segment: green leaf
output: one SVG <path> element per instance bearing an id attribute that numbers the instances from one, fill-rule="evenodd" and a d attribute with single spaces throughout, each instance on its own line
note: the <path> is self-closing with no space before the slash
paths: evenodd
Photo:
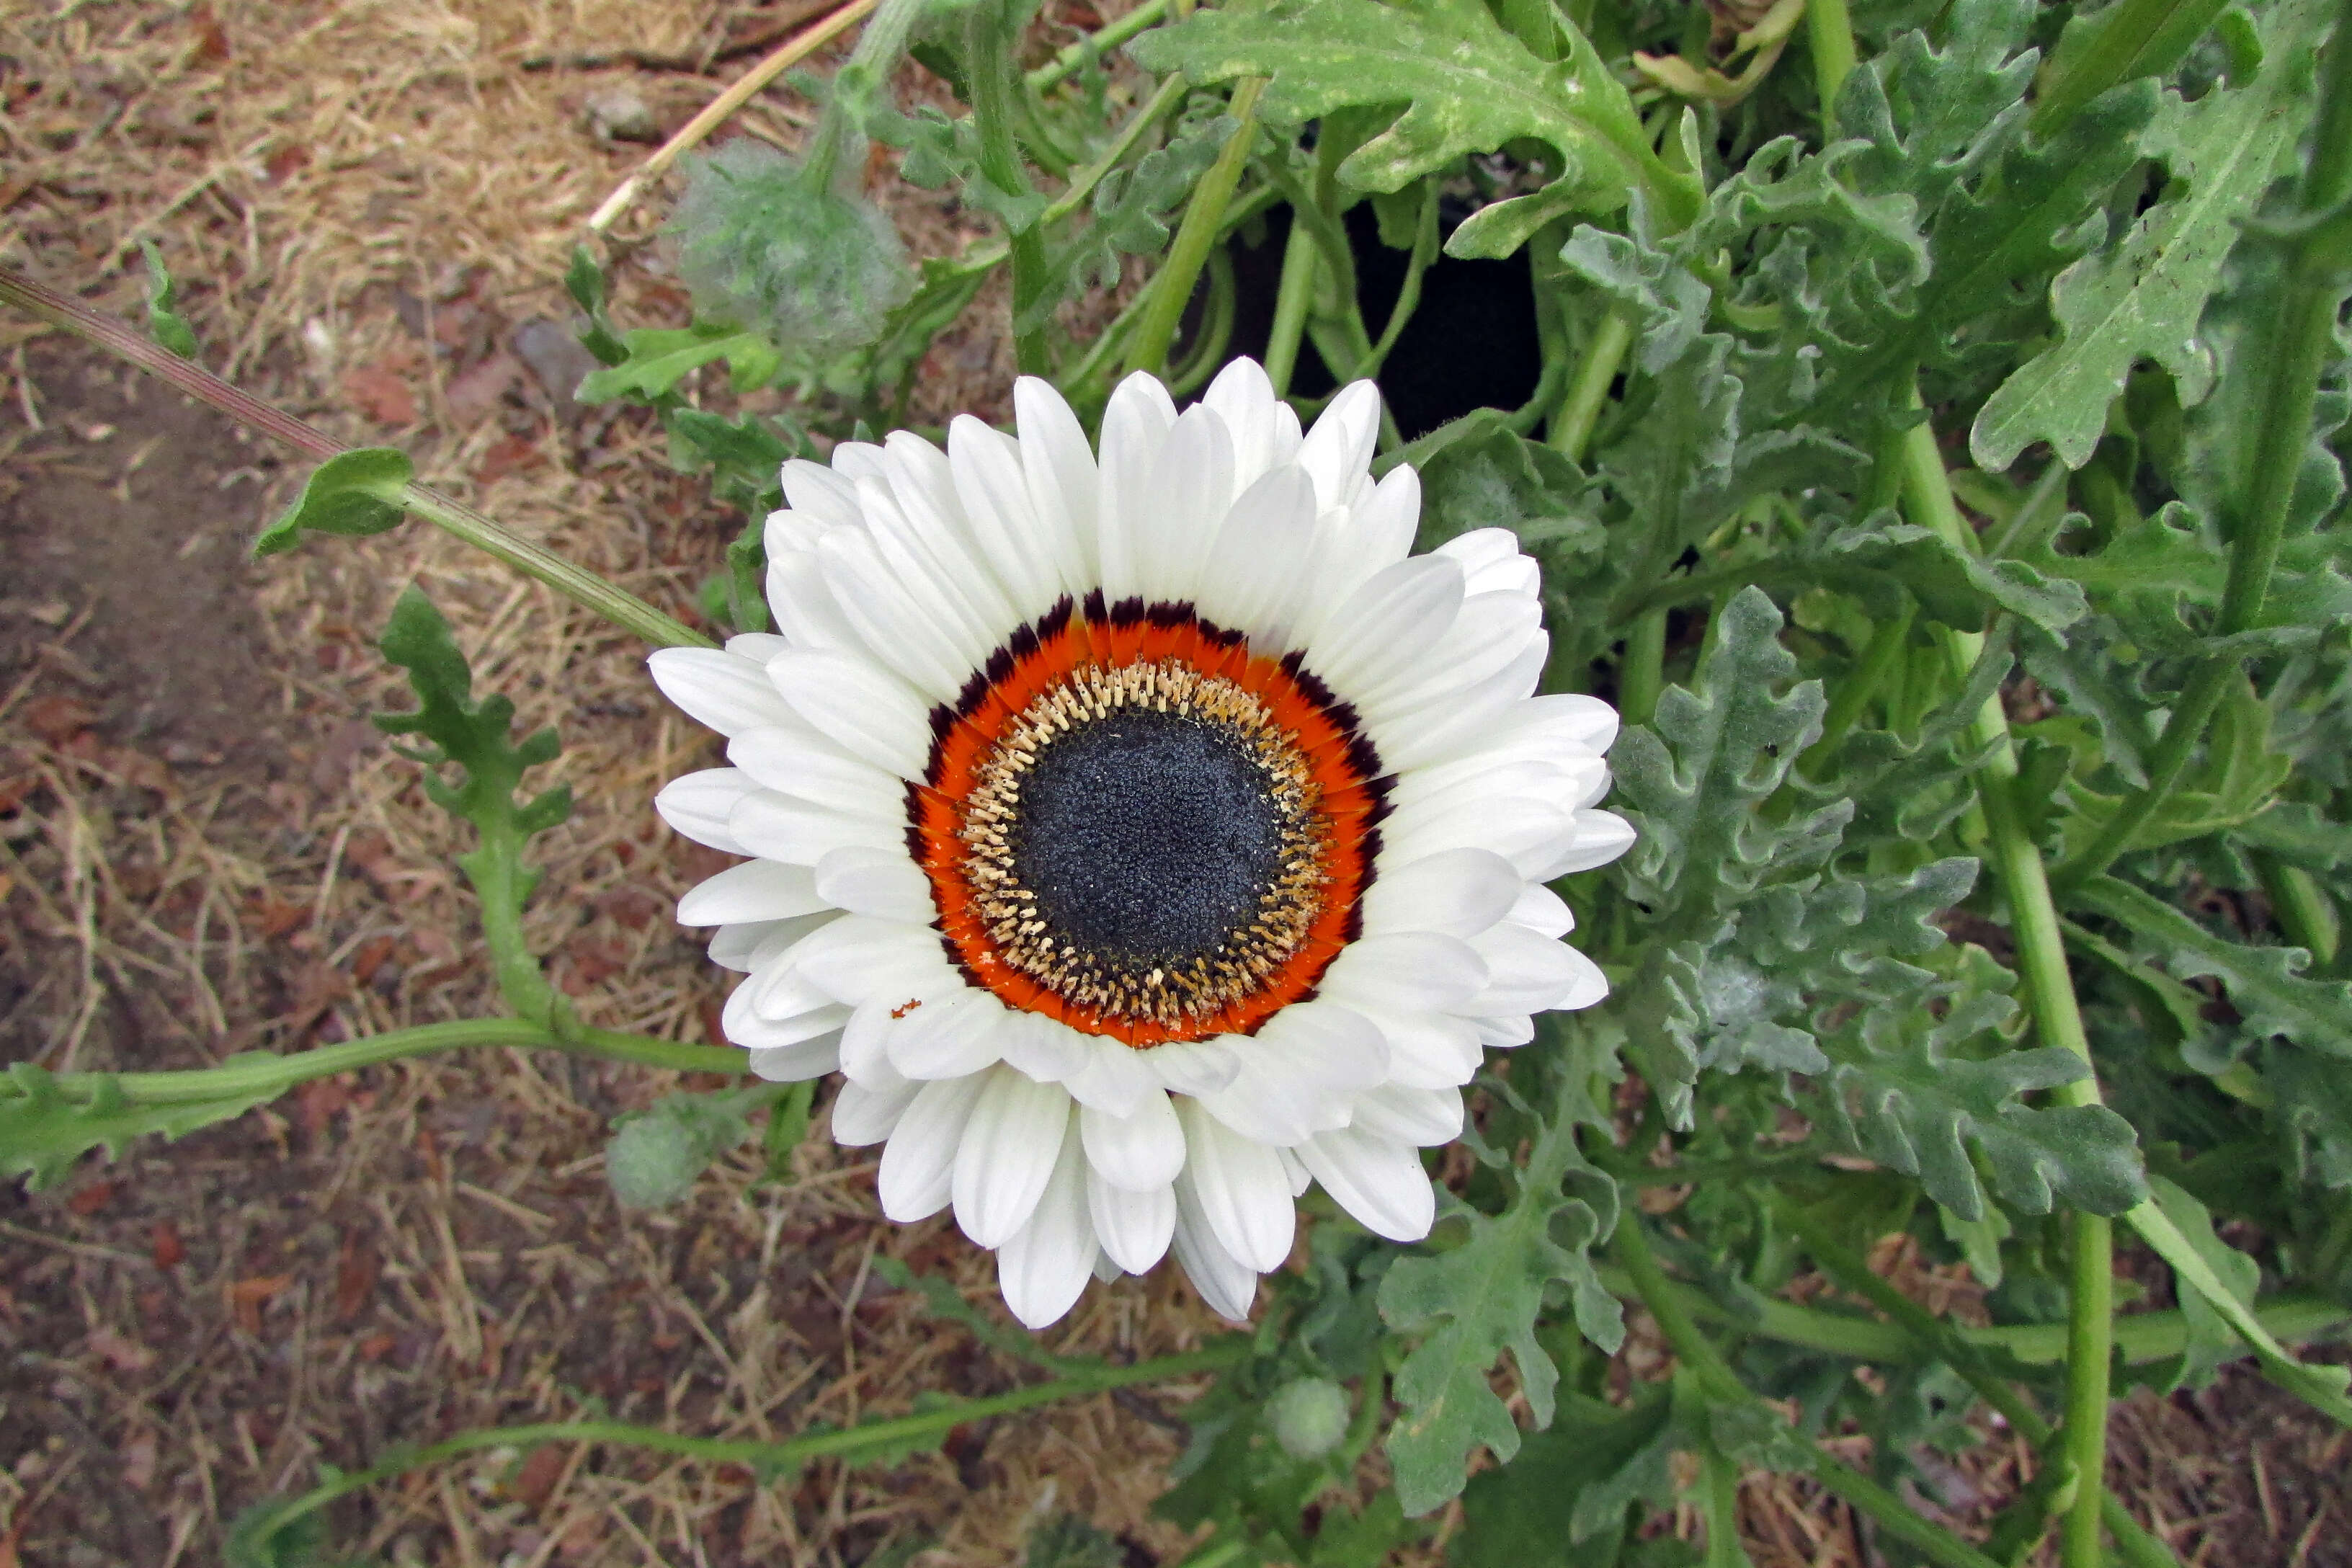
<path id="1" fill-rule="evenodd" d="M 762 334 L 709 323 L 683 329 L 634 329 L 623 334 L 626 358 L 586 375 L 574 395 L 579 402 L 593 405 L 628 395 L 650 401 L 672 391 L 679 380 L 696 369 L 722 359 L 729 363 L 737 391 L 747 390 L 772 381 L 782 368 L 782 357 Z"/>
<path id="2" fill-rule="evenodd" d="M 1510 530 L 1522 548 L 1549 561 L 1598 549 L 1601 542 L 1599 488 L 1572 460 L 1555 449 L 1496 425 L 1447 444 L 1420 468 L 1423 500 L 1418 548 L 1430 550 L 1465 532 L 1493 526 Z"/>
<path id="3" fill-rule="evenodd" d="M 2297 1173 L 2303 1180 L 2336 1192 L 2352 1186 L 2352 1075 L 2338 1061 L 2276 1041 L 2262 1052 L 2262 1079 L 2271 1094 L 2270 1118 L 2286 1129 Z"/>
<path id="4" fill-rule="evenodd" d="M 877 341 L 863 354 L 865 398 L 871 403 L 884 385 L 898 385 L 903 402 L 908 381 L 940 333 L 950 327 L 979 293 L 1004 255 L 999 252 L 964 262 L 926 257 L 920 264 L 916 291 L 887 315 Z"/>
<path id="5" fill-rule="evenodd" d="M 1239 126 L 1228 113 L 1190 116 L 1164 145 L 1146 154 L 1129 168 L 1111 171 L 1094 190 L 1089 221 L 1076 236 L 1051 250 L 1036 299 L 1013 324 L 1016 335 L 1042 328 L 1064 301 L 1093 291 L 1116 289 L 1124 273 L 1120 256 L 1153 257 L 1166 248 L 1171 236 L 1169 222 Z"/>
<path id="6" fill-rule="evenodd" d="M 2136 887 L 2109 876 L 2090 880 L 2074 896 L 2074 902 L 2128 927 L 2145 950 L 2152 951 L 2179 979 L 2210 976 L 2221 981 L 2242 1020 L 2239 1028 L 2251 1038 L 2283 1036 L 2313 1051 L 2342 1060 L 2352 1060 L 2352 983 L 2303 978 L 2311 956 L 2304 948 L 2246 945 L 2221 938 L 2188 915 Z"/>
<path id="7" fill-rule="evenodd" d="M 280 1500 L 266 1499 L 244 1507 L 231 1522 L 224 1548 L 226 1568 L 324 1568 L 328 1540 L 328 1517 L 322 1510 L 308 1511 L 272 1527 L 281 1510 Z"/>
<path id="8" fill-rule="evenodd" d="M 518 745 L 509 740 L 514 708 L 503 695 L 472 700 L 470 668 L 440 615 L 419 589 L 404 589 L 379 644 L 387 659 L 406 670 L 420 705 L 415 713 L 373 715 L 374 725 L 388 735 L 422 735 L 429 744 L 407 754 L 429 768 L 423 784 L 429 799 L 477 827 L 478 847 L 457 858 L 480 900 L 484 935 L 506 999 L 522 1015 L 557 1026 L 568 1016 L 520 938 L 520 912 L 541 874 L 522 863 L 521 853 L 530 837 L 566 821 L 572 806 L 569 786 L 559 784 L 520 804 L 514 797 L 526 770 L 555 759 L 561 745 L 552 727 L 531 733 Z M 430 772 L 443 763 L 458 766 L 458 783 L 449 784 Z"/>
<path id="9" fill-rule="evenodd" d="M 2197 766 L 2186 773 L 2155 814 L 2132 835 L 2124 848 L 2134 851 L 2210 837 L 2246 825 L 2271 806 L 2274 793 L 2292 775 L 2293 763 L 2270 748 L 2270 710 L 2242 682 L 2228 694 L 2207 734 L 2205 751 Z M 2078 846 L 2091 842 L 2122 803 L 2078 784 L 2071 785 L 2064 830 L 2066 843 Z"/>
<path id="10" fill-rule="evenodd" d="M 1967 1221 L 1983 1217 L 1988 1203 L 1969 1148 L 1980 1150 L 2001 1197 L 2025 1213 L 2048 1213 L 2055 1198 L 2092 1213 L 2119 1214 L 2139 1201 L 2146 1192 L 2132 1125 L 2105 1106 L 2028 1108 L 2020 1096 L 2082 1079 L 2090 1070 L 2078 1056 L 2060 1047 L 2011 1050 L 1999 1032 L 2015 1009 L 2003 992 L 2014 980 L 1978 949 L 1971 949 L 1941 1018 L 1922 1007 L 1867 1010 L 1822 1042 L 1835 1065 L 1821 1080 L 1822 1112 L 1835 1134 L 1859 1153 L 1920 1180 L 1930 1196 Z"/>
<path id="11" fill-rule="evenodd" d="M 1677 225 L 1696 212 L 1696 180 L 1668 168 L 1655 153 L 1629 96 L 1587 38 L 1559 16 L 1565 58 L 1548 64 L 1499 26 L 1481 0 L 1409 0 L 1394 5 L 1370 0 L 1276 0 L 1263 10 L 1206 10 L 1137 39 L 1129 52 L 1151 71 L 1181 70 L 1194 81 L 1215 82 L 1244 76 L 1269 77 L 1260 110 L 1273 123 L 1299 124 L 1349 107 L 1408 106 L 1392 125 L 1353 153 L 1338 169 L 1341 183 L 1359 191 L 1394 191 L 1467 153 L 1491 153 L 1521 137 L 1545 142 L 1560 157 L 1560 179 L 1575 182 L 1590 212 L 1612 210 L 1633 189 L 1643 189 Z"/>
<path id="12" fill-rule="evenodd" d="M 1553 1283 L 1567 1286 L 1577 1324 L 1585 1337 L 1612 1354 L 1623 1337 L 1621 1308 L 1601 1284 L 1587 1249 L 1612 1231 L 1617 1220 L 1615 1186 L 1585 1162 L 1575 1142 L 1579 1123 L 1606 1126 L 1606 1118 L 1590 1098 L 1590 1074 L 1570 1068 L 1559 1073 L 1549 1116 L 1539 1122 L 1509 1204 L 1496 1216 L 1454 1203 L 1440 1219 L 1441 1228 L 1466 1224 L 1467 1239 L 1442 1254 L 1401 1257 L 1388 1271 L 1378 1297 L 1381 1316 L 1393 1333 L 1421 1338 L 1397 1368 L 1391 1392 L 1405 1411 L 1391 1426 L 1386 1446 L 1401 1502 L 1408 1515 L 1428 1514 L 1461 1491 L 1469 1454 L 1482 1443 L 1505 1463 L 1519 1449 L 1520 1429 L 1489 1384 L 1490 1370 L 1504 1350 L 1511 1353 L 1534 1426 L 1550 1425 L 1559 1372 L 1533 1332 Z M 1566 1196 L 1562 1184 L 1572 1178 L 1579 1196 Z"/>
<path id="13" fill-rule="evenodd" d="M 279 1088 L 228 1094 L 212 1100 L 142 1105 L 135 1101 L 111 1076 L 99 1077 L 89 1094 L 65 1094 L 49 1073 L 30 1063 L 9 1064 L 5 1081 L 0 1081 L 0 1177 L 26 1177 L 31 1190 L 46 1188 L 64 1177 L 85 1152 L 101 1147 L 116 1157 L 127 1144 L 152 1133 L 175 1139 L 199 1128 L 226 1121 L 278 1097 Z M 234 1065 L 241 1059 L 234 1055 L 221 1065 Z"/>
<path id="14" fill-rule="evenodd" d="M 2206 632 L 2221 605 L 2228 573 L 2228 551 L 2214 527 L 2202 523 L 2186 506 L 2173 502 L 2123 530 L 2100 550 L 2065 554 L 2057 547 L 2070 542 L 2070 531 L 2022 557 L 2038 574 L 2060 582 L 2071 582 L 2141 647 L 2150 652 L 2181 654 L 2224 651 Z M 2309 644 L 2331 623 L 2352 618 L 2352 581 L 2339 568 L 2347 545 L 2334 536 L 2307 534 L 2284 541 L 2255 630 L 2265 633 L 2260 652 Z"/>
<path id="15" fill-rule="evenodd" d="M 1825 705 L 1818 681 L 1794 682 L 1796 661 L 1778 642 L 1782 615 L 1763 592 L 1750 586 L 1735 596 L 1719 616 L 1713 645 L 1687 689 L 1675 686 L 1662 695 L 1653 728 L 1633 727 L 1620 739 L 1612 755 L 1618 798 L 1633 816 L 1640 836 L 1622 864 L 1627 892 L 1669 934 L 1693 934 L 1726 903 L 1752 890 L 1766 869 L 1787 863 L 1796 844 L 1831 846 L 1848 812 L 1840 806 L 1790 824 L 1766 821 L 1758 810 L 1782 785 L 1798 754 L 1818 736 Z"/>
<path id="16" fill-rule="evenodd" d="M 563 279 L 567 292 L 586 316 L 578 331 L 579 342 L 604 365 L 617 365 L 629 358 L 629 351 L 606 315 L 606 289 L 603 271 L 585 245 L 575 245 Z"/>
<path id="17" fill-rule="evenodd" d="M 762 1136 L 766 1169 L 762 1179 L 772 1182 L 789 1181 L 792 1174 L 790 1165 L 792 1155 L 805 1140 L 810 1126 L 816 1080 L 807 1079 L 785 1085 L 782 1093 L 770 1100 L 768 1120 Z"/>
<path id="18" fill-rule="evenodd" d="M 1913 595 L 1929 618 L 1962 630 L 1982 632 L 1993 616 L 2005 611 L 2054 636 L 2081 618 L 2087 609 L 2081 587 L 2061 576 L 2053 580 L 2024 561 L 1986 561 L 1971 550 L 1959 549 L 1927 528 L 1901 521 L 1890 511 L 1830 532 L 1808 549 L 1774 556 L 1765 563 L 1801 585 L 1821 584 L 1856 595 L 1875 616 L 1897 612 L 1901 592 Z"/>
<path id="19" fill-rule="evenodd" d="M 1023 1559 L 1024 1568 L 1123 1568 L 1126 1554 L 1118 1541 L 1076 1515 L 1065 1513 L 1036 1527 L 1029 1536 Z"/>
<path id="20" fill-rule="evenodd" d="M 2127 1216 L 2132 1226 L 2175 1272 L 2178 1283 L 2202 1295 L 2209 1305 L 2253 1349 L 2267 1378 L 2340 1423 L 2352 1426 L 2352 1399 L 2346 1395 L 2352 1384 L 2352 1370 L 2339 1366 L 2305 1364 L 2289 1354 L 2165 1210 L 2152 1200 L 2138 1205 Z"/>
<path id="21" fill-rule="evenodd" d="M 2315 0 L 2279 0 L 2263 14 L 2266 63 L 2243 87 L 2217 87 L 2192 105 L 2171 94 L 2142 141 L 2143 151 L 2164 161 L 2172 175 L 2163 199 L 2141 216 L 2116 247 L 2072 265 L 2053 284 L 2051 302 L 2063 339 L 2010 376 L 1979 410 L 1970 433 L 1971 450 L 1979 468 L 2003 471 L 2031 442 L 2046 439 L 2071 468 L 2086 463 L 2105 425 L 2107 409 L 2136 361 L 2150 358 L 2172 374 L 2185 404 L 2200 401 L 2212 383 L 2211 359 L 2196 339 L 2200 316 L 2221 280 L 2221 267 L 2243 223 L 2276 175 L 2294 165 L 2302 122 L 2307 114 L 2312 56 L 2326 7 Z"/>
<path id="22" fill-rule="evenodd" d="M 142 239 L 140 243 L 146 267 L 148 316 L 151 333 L 162 346 L 182 358 L 194 360 L 200 348 L 192 328 L 177 310 L 175 283 L 163 263 L 160 251 L 152 240 Z"/>
<path id="23" fill-rule="evenodd" d="M 305 531 L 361 538 L 389 531 L 403 520 L 402 497 L 414 474 L 407 456 L 393 447 L 346 450 L 322 462 L 310 476 L 298 500 L 256 540 L 252 552 L 258 558 L 293 550 Z"/>
<path id="24" fill-rule="evenodd" d="M 2215 1233 L 2206 1206 L 2183 1188 L 2159 1175 L 2150 1177 L 2150 1199 L 2171 1220 L 2188 1244 L 2242 1307 L 2251 1311 L 2260 1287 L 2261 1270 L 2258 1261 L 2226 1244 Z M 2238 1340 L 2223 1316 L 2200 1290 L 2179 1292 L 2179 1302 L 2187 1334 L 2181 1370 L 2174 1386 L 2205 1387 L 2221 1364 L 2235 1358 Z"/>
<path id="25" fill-rule="evenodd" d="M 1628 1506 L 1639 1500 L 1664 1505 L 1675 1494 L 1671 1456 L 1684 1434 L 1674 1420 L 1674 1399 L 1665 1390 L 1639 1388 L 1633 1407 L 1624 1411 L 1598 1400 L 1571 1395 L 1550 1430 L 1530 1435 L 1516 1459 L 1472 1478 L 1464 1490 L 1464 1531 L 1450 1549 L 1448 1560 L 1456 1568 L 1523 1568 L 1534 1563 L 1572 1562 L 1580 1568 L 1613 1568 L 1626 1541 Z"/>

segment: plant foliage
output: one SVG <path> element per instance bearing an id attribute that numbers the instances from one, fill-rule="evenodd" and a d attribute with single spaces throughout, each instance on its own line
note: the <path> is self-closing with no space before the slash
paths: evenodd
<path id="1" fill-rule="evenodd" d="M 1621 862 L 1558 883 L 1613 994 L 1487 1064 L 1425 1242 L 1380 1242 L 1312 1199 L 1303 1262 L 1272 1277 L 1255 1325 L 1213 1347 L 1159 1513 L 1197 1536 L 1192 1562 L 1369 1568 L 1445 1529 L 1448 1562 L 1734 1568 L 1743 1473 L 1801 1471 L 1848 1500 L 1890 1562 L 2026 1562 L 2063 1518 L 2065 1568 L 2163 1562 L 2165 1549 L 2095 1484 L 2105 1381 L 2190 1386 L 2241 1358 L 2329 1415 L 2352 1422 L 2343 1376 L 2281 1339 L 2352 1322 L 2352 573 L 2346 565 L 2352 15 L 2339 0 L 1870 3 L 1762 23 L 1633 0 L 1231 0 L 1141 28 L 1115 72 L 1095 39 L 1043 59 L 1024 5 L 884 0 L 840 74 L 799 162 L 743 137 L 696 163 L 666 232 L 694 317 L 623 324 L 585 248 L 564 278 L 595 363 L 579 397 L 637 405 L 739 521 L 701 602 L 736 631 L 764 631 L 762 530 L 785 461 L 901 425 L 946 333 L 978 327 L 1092 416 L 1131 362 L 1197 388 L 1259 322 L 1306 417 L 1312 365 L 1402 389 L 1422 287 L 1461 260 L 1509 258 L 1531 306 L 1544 373 L 1533 400 L 1382 437 L 1381 462 L 1420 471 L 1423 548 L 1499 526 L 1541 563 L 1551 690 L 1598 693 L 1623 710 L 1612 800 L 1640 833 Z M 603 1049 L 550 991 L 522 938 L 527 842 L 567 815 L 567 789 L 521 790 L 559 748 L 473 684 L 448 626 L 412 588 L 382 639 L 419 707 L 377 722 L 417 742 L 426 791 L 478 835 L 462 858 L 509 1005 L 566 1047 Z M 0 1086 L 0 1172 L 53 1183 L 86 1152 L 231 1117 L 296 1079 L 246 1057 L 197 1089 L 16 1065 Z M 617 1125 L 607 1170 L 625 1202 L 667 1204 L 756 1135 L 776 1180 L 821 1108 L 806 1084 L 671 1094 Z M 326 461 L 256 552 L 398 522 L 410 460 L 379 448 Z M 1984 1429 L 1983 1405 L 2040 1454 L 1979 1551 L 1910 1505 Z M 877 1274 L 1054 1391 L 1114 1387 L 1122 1369 L 1048 1348 L 931 1278 L 877 1258 Z M 869 137 L 966 215 L 955 251 L 910 258 L 861 187 Z M 938 1445 L 960 1405 L 761 1447 L 763 1481 L 820 1456 L 881 1464 Z M 1971 1273 L 1991 1324 L 1938 1319 L 1870 1268 L 1892 1258 Z M 293 1563 L 324 1550 L 317 1512 L 275 1509 L 238 1537 L 237 1562 Z M 2110 1321 L 2102 1215 L 2178 1305 Z M 1028 1563 L 1097 1568 L 1124 1549 L 1081 1519 L 1039 1518 Z M 1354 247 L 1368 235 L 1409 256 L 1403 286 L 1370 316 Z M 1278 295 L 1252 301 L 1240 262 L 1287 207 Z M 151 249 L 150 330 L 176 354 L 195 347 Z M 946 92 L 903 110 L 888 91 L 907 39 Z M 1630 1305 L 1658 1327 L 1675 1366 L 1622 1360 Z M 1844 1464 L 1834 1437 L 1868 1439 L 1869 1472 Z"/>

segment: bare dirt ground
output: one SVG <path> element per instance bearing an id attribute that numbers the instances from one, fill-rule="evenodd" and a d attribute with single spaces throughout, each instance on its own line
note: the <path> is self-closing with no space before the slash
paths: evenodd
<path id="1" fill-rule="evenodd" d="M 407 701 L 372 643 L 401 586 L 423 584 L 524 725 L 558 724 L 580 813 L 545 841 L 531 934 L 592 1023 L 707 1039 L 723 985 L 669 906 L 714 861 L 660 828 L 646 803 L 660 783 L 716 752 L 655 696 L 630 641 L 419 525 L 252 565 L 246 543 L 290 491 L 297 469 L 212 414 L 20 319 L 0 321 L 0 1058 L 61 1068 L 186 1067 L 495 1010 L 451 858 L 465 843 L 365 721 Z M 674 1074 L 484 1052 L 354 1074 L 169 1146 L 151 1140 L 42 1194 L 0 1193 L 0 1566 L 211 1563 L 236 1510 L 383 1452 L 478 1426 L 605 1414 L 706 1436 L 772 1436 L 907 1408 L 919 1390 L 985 1394 L 1034 1377 L 886 1287 L 872 1261 L 893 1255 L 992 1300 L 990 1267 L 940 1222 L 899 1228 L 879 1219 L 867 1160 L 812 1137 L 788 1184 L 762 1184 L 748 1152 L 665 1214 L 619 1210 L 600 1169 L 609 1118 L 678 1086 Z M 569 400 L 582 367 L 557 277 L 585 215 L 648 151 L 609 132 L 666 134 L 813 7 L 692 0 L 466 0 L 47 4 L 0 16 L 0 259 L 127 318 L 139 310 L 138 238 L 155 239 L 183 280 L 207 362 L 352 442 L 401 444 L 430 479 L 680 614 L 739 521 L 666 467 L 656 429 Z M 892 1471 L 814 1468 L 788 1486 L 626 1450 L 570 1447 L 475 1456 L 338 1505 L 335 1547 L 379 1562 L 509 1565 L 1012 1563 L 1034 1523 L 1070 1511 L 1115 1535 L 1130 1564 L 1180 1562 L 1187 1538 L 1147 1513 L 1181 1445 L 1181 1386 L 979 1423 Z M 2135 1404 L 2118 1424 L 2116 1474 L 2190 1563 L 2352 1563 L 2342 1437 L 2235 1373 L 2208 1395 Z M 1193 1346 L 1214 1322 L 1167 1271 L 1091 1294 L 1052 1349 L 1143 1357 Z M 1780 1485 L 1748 1489 L 1750 1551 L 1775 1566 L 1870 1560 L 1839 1509 Z M 986 301 L 926 366 L 919 412 L 990 411 L 1010 378 L 998 321 Z M 672 325 L 684 306 L 647 236 L 660 204 L 623 222 L 617 275 L 625 319 Z M 950 247 L 967 221 L 923 192 L 886 193 L 918 248 Z M 782 89 L 757 99 L 737 129 L 790 142 L 806 115 Z"/>

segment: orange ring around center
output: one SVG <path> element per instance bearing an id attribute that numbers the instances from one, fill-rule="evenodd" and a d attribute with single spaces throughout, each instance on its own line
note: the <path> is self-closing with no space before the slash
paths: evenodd
<path id="1" fill-rule="evenodd" d="M 1288 661 L 1251 655 L 1243 637 L 1202 622 L 1188 605 L 1144 605 L 1131 599 L 1108 610 L 1097 593 L 1078 609 L 1066 600 L 1032 626 L 1024 627 L 973 680 L 957 705 L 933 710 L 934 742 L 923 784 L 908 784 L 909 847 L 929 880 L 948 956 L 969 978 L 1011 1005 L 1139 1048 L 1227 1034 L 1251 1035 L 1280 1008 L 1311 997 L 1325 969 L 1360 929 L 1359 904 L 1372 874 L 1386 794 L 1372 751 L 1355 730 L 1352 715 Z M 1297 747 L 1320 794 L 1315 811 L 1325 897 L 1305 936 L 1261 986 L 1244 998 L 1176 1024 L 1111 1015 L 1066 999 L 1004 960 L 984 925 L 965 870 L 971 850 L 959 836 L 964 803 L 1007 726 L 1036 700 L 1087 666 L 1108 668 L 1179 659 L 1204 677 L 1228 679 L 1258 700 Z"/>

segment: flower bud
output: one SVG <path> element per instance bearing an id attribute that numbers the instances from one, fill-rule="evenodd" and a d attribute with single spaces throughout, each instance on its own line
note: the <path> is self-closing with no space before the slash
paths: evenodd
<path id="1" fill-rule="evenodd" d="M 1302 1378 L 1286 1385 L 1276 1393 L 1267 1405 L 1267 1419 L 1277 1442 L 1291 1458 L 1303 1461 L 1320 1458 L 1337 1448 L 1346 1435 L 1350 1415 L 1348 1394 L 1340 1385 L 1326 1378 Z"/>
<path id="2" fill-rule="evenodd" d="M 889 312 L 909 297 L 916 284 L 901 243 L 887 217 L 862 198 L 835 190 L 777 150 L 751 138 L 740 138 L 689 163 L 688 185 L 666 228 L 677 243 L 677 272 L 691 289 L 697 313 L 708 320 L 761 333 L 790 354 L 822 361 L 879 338 Z"/>

